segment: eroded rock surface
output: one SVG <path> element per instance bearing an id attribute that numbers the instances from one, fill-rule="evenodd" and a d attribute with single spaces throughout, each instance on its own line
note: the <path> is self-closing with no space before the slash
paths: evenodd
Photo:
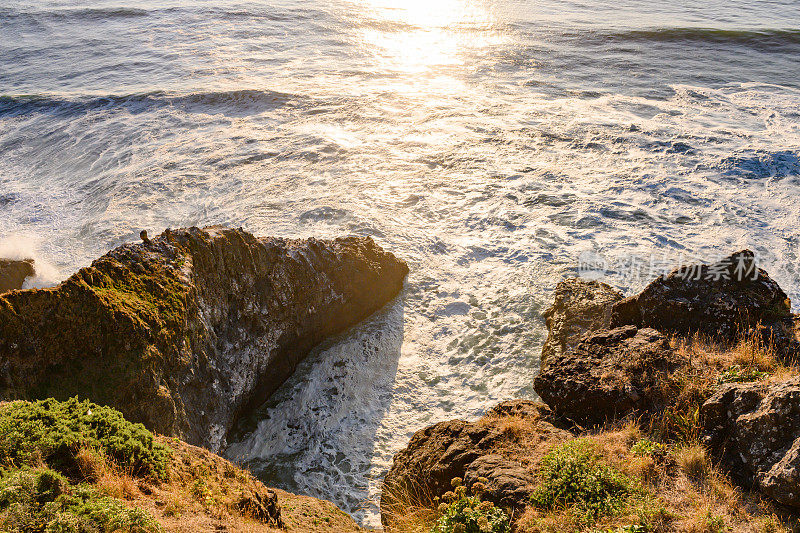
<path id="1" fill-rule="evenodd" d="M 623 299 L 623 294 L 605 283 L 577 278 L 571 278 L 560 281 L 555 290 L 554 302 L 544 313 L 548 330 L 548 336 L 542 350 L 541 362 L 574 349 L 586 332 L 608 328 L 611 318 L 611 308 L 613 304 Z"/>
<path id="2" fill-rule="evenodd" d="M 768 496 L 785 505 L 800 507 L 800 378 L 796 377 L 781 383 L 745 383 L 725 385 L 710 398 L 701 408 L 701 422 L 704 433 L 704 441 L 716 454 L 733 477 L 746 486 L 755 486 Z"/>
<path id="3" fill-rule="evenodd" d="M 790 302 L 786 294 L 770 276 L 756 265 L 752 251 L 742 250 L 712 265 L 693 264 L 680 267 L 665 277 L 656 278 L 640 294 L 616 303 L 612 308 L 611 327 L 630 325 L 653 328 L 668 334 L 689 334 L 697 332 L 716 340 L 732 341 L 756 328 L 766 341 L 774 343 L 783 353 L 796 351 Z"/>
<path id="4" fill-rule="evenodd" d="M 546 449 L 573 436 L 570 432 L 555 426 L 549 421 L 552 415 L 546 406 L 525 400 L 514 400 L 497 405 L 483 418 L 474 422 L 455 420 L 438 423 L 415 433 L 407 447 L 396 454 L 391 468 L 384 480 L 381 501 L 381 516 L 385 526 L 391 527 L 394 508 L 405 509 L 409 499 L 428 502 L 452 489 L 450 480 L 460 476 L 470 485 L 480 477 L 486 477 L 488 481 L 484 499 L 506 506 L 523 507 L 534 488 L 533 465 L 523 465 L 517 461 L 507 444 L 523 437 L 526 455 L 536 455 L 536 448 Z M 531 421 L 521 437 L 505 424 L 513 418 Z"/>
<path id="5" fill-rule="evenodd" d="M 479 457 L 467 466 L 463 478 L 465 484 L 470 487 L 481 478 L 487 479 L 486 492 L 482 494 L 482 499 L 493 502 L 504 507 L 523 508 L 528 502 L 537 482 L 537 478 L 535 474 L 515 461 L 499 454 L 487 454 Z"/>
<path id="6" fill-rule="evenodd" d="M 408 270 L 405 264 L 367 238 L 353 237 L 329 241 L 257 238 L 241 230 L 214 227 L 172 230 L 144 243 L 121 245 L 54 288 L 5 293 L 0 299 L 0 399 L 79 396 L 118 408 L 130 420 L 141 422 L 156 431 L 216 450 L 225 444 L 225 436 L 237 417 L 250 403 L 263 401 L 289 376 L 314 345 L 369 316 L 398 294 Z"/>
<path id="7" fill-rule="evenodd" d="M 587 334 L 573 350 L 552 357 L 545 362 L 534 381 L 534 388 L 541 398 L 557 414 L 580 424 L 596 425 L 634 411 L 658 410 L 663 399 L 658 385 L 672 373 L 687 362 L 673 350 L 664 334 L 649 328 L 639 329 L 633 325 Z"/>
<path id="8" fill-rule="evenodd" d="M 0 293 L 23 288 L 24 281 L 28 278 L 35 275 L 34 260 L 18 260 L 0 259 Z"/>

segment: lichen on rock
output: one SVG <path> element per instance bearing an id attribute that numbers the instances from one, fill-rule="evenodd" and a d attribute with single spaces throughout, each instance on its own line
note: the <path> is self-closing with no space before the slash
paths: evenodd
<path id="1" fill-rule="evenodd" d="M 664 403 L 662 384 L 676 370 L 688 362 L 670 347 L 668 339 L 662 334 L 650 328 L 639 329 L 633 325 L 609 330 L 604 330 L 587 334 L 572 351 L 552 357 L 545 362 L 534 381 L 534 388 L 543 400 L 558 414 L 580 424 L 597 425 L 634 412 L 641 413 L 658 410 Z"/>
<path id="2" fill-rule="evenodd" d="M 555 290 L 554 302 L 543 314 L 546 320 L 548 335 L 542 350 L 541 361 L 545 362 L 552 357 L 572 350 L 587 332 L 608 328 L 611 320 L 611 309 L 613 304 L 623 299 L 623 294 L 605 283 L 577 278 L 569 278 L 559 282 Z"/>
<path id="3" fill-rule="evenodd" d="M 800 507 L 800 378 L 796 377 L 781 382 L 773 383 L 735 383 L 724 385 L 701 407 L 701 419 L 704 441 L 716 454 L 733 477 L 746 486 L 755 486 L 768 496 L 785 505 Z"/>
<path id="4" fill-rule="evenodd" d="M 226 434 L 242 411 L 252 404 L 266 399 L 292 372 L 314 345 L 369 316 L 398 294 L 408 270 L 405 264 L 381 249 L 369 238 L 351 237 L 328 241 L 258 238 L 241 230 L 214 227 L 169 230 L 147 242 L 123 245 L 105 255 L 54 288 L 11 292 L 0 296 L 0 399 L 65 398 L 76 395 L 118 408 L 128 419 L 143 423 L 150 429 L 216 450 L 224 446 Z"/>

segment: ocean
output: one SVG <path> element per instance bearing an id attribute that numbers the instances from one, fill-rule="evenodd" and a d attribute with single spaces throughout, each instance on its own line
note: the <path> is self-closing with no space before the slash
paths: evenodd
<path id="1" fill-rule="evenodd" d="M 412 272 L 399 299 L 367 322 L 317 348 L 292 379 L 238 429 L 227 452 L 271 485 L 332 500 L 366 525 L 378 525 L 379 484 L 393 457 L 415 431 L 440 420 L 476 417 L 502 399 L 536 396 L 531 387 L 546 329 L 540 313 L 550 304 L 554 285 L 565 276 L 594 275 L 631 294 L 664 269 L 686 260 L 710 260 L 749 246 L 796 303 L 800 297 L 800 4 L 795 0 L 708 0 L 660 2 L 637 0 L 345 0 L 246 2 L 0 0 L 0 255 L 35 255 L 42 269 L 32 285 L 52 285 L 119 244 L 137 240 L 141 228 L 154 235 L 168 227 L 219 224 L 241 227 L 256 234 L 292 237 L 366 235 L 408 262 Z"/>

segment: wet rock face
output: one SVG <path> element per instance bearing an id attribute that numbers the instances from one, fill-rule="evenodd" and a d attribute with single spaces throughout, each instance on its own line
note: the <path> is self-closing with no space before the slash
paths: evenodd
<path id="1" fill-rule="evenodd" d="M 398 294 L 408 270 L 405 264 L 381 249 L 369 238 L 351 237 L 329 241 L 257 238 L 241 230 L 214 228 L 172 230 L 143 243 L 125 245 L 111 251 L 55 288 L 8 293 L 0 297 L 0 399 L 82 396 L 117 408 L 129 418 L 162 433 L 216 450 L 224 446 L 226 434 L 241 412 L 253 403 L 262 402 L 291 375 L 297 365 L 318 342 L 366 318 Z"/>
<path id="2" fill-rule="evenodd" d="M 33 260 L 16 260 L 0 259 L 0 294 L 12 290 L 21 289 L 26 278 L 35 275 L 34 263 Z"/>
<path id="3" fill-rule="evenodd" d="M 548 336 L 542 350 L 542 363 L 550 358 L 572 350 L 587 332 L 608 328 L 611 318 L 611 308 L 613 304 L 623 299 L 623 294 L 604 283 L 578 278 L 568 278 L 558 284 L 555 291 L 554 302 L 544 313 L 548 330 Z"/>
<path id="4" fill-rule="evenodd" d="M 688 362 L 672 349 L 664 335 L 650 328 L 639 329 L 633 325 L 587 334 L 572 351 L 555 356 L 547 360 L 534 381 L 534 388 L 541 398 L 557 414 L 583 425 L 595 425 L 634 412 L 658 410 L 662 401 L 658 385 L 672 373 Z"/>
<path id="5" fill-rule="evenodd" d="M 794 378 L 781 383 L 746 383 L 725 385 L 703 405 L 700 412 L 705 442 L 720 459 L 724 466 L 736 480 L 747 486 L 755 486 L 762 492 L 782 504 L 800 508 L 800 378 Z"/>
<path id="6" fill-rule="evenodd" d="M 393 507 L 403 508 L 403 498 L 416 495 L 424 500 L 440 496 L 452 489 L 451 480 L 460 476 L 469 486 L 480 477 L 487 477 L 485 499 L 501 505 L 520 508 L 526 504 L 536 484 L 532 470 L 497 452 L 503 438 L 502 419 L 512 416 L 535 421 L 536 433 L 528 436 L 530 447 L 547 446 L 571 438 L 571 433 L 553 426 L 549 421 L 551 414 L 546 406 L 525 400 L 514 400 L 501 404 L 490 410 L 486 417 L 476 422 L 457 420 L 442 422 L 419 431 L 413 436 L 407 447 L 395 455 L 393 465 L 384 480 L 381 501 L 381 514 L 384 525 L 390 528 Z"/>
<path id="7" fill-rule="evenodd" d="M 784 292 L 766 272 L 755 265 L 753 253 L 749 249 L 736 253 L 712 265 L 688 265 L 675 270 L 667 276 L 658 278 L 652 282 L 638 295 L 616 303 L 612 308 L 611 327 L 630 325 L 653 328 L 668 334 L 688 334 L 697 332 L 718 340 L 735 341 L 738 335 L 745 334 L 760 323 L 762 327 L 761 335 L 771 337 L 784 349 L 793 349 L 792 318 L 789 300 Z"/>

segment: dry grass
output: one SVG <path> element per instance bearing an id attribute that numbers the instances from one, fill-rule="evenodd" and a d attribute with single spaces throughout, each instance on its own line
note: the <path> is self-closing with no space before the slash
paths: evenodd
<path id="1" fill-rule="evenodd" d="M 407 485 L 400 487 L 394 487 L 384 486 L 382 497 L 382 512 L 391 524 L 391 531 L 399 533 L 429 533 L 439 515 L 436 509 L 439 502 L 422 484 L 412 481 Z"/>
<path id="2" fill-rule="evenodd" d="M 621 533 L 639 531 L 654 533 L 678 532 L 687 533 L 796 533 L 800 532 L 800 518 L 777 507 L 756 493 L 737 488 L 716 466 L 705 448 L 700 445 L 699 407 L 724 383 L 729 381 L 782 380 L 798 375 L 798 367 L 781 359 L 772 346 L 764 343 L 760 337 L 753 335 L 727 347 L 700 336 L 672 339 L 671 344 L 689 362 L 661 384 L 656 392 L 664 409 L 656 416 L 610 424 L 592 433 L 582 432 L 581 437 L 594 441 L 605 462 L 638 484 L 641 491 L 613 516 L 601 517 L 589 525 L 574 507 L 543 511 L 530 505 L 514 519 L 514 533 Z M 498 453 L 537 473 L 544 456 L 562 439 L 558 431 L 536 417 L 504 416 L 492 414 L 476 422 L 498 428 L 502 436 L 490 453 Z M 437 516 L 431 495 L 418 496 L 410 499 L 399 498 L 395 516 L 408 516 L 408 522 L 391 531 L 420 533 L 429 531 Z M 643 439 L 651 445 L 631 448 Z"/>
<path id="3" fill-rule="evenodd" d="M 234 533 L 275 533 L 279 531 L 317 532 L 356 532 L 360 530 L 352 519 L 329 502 L 278 491 L 282 517 L 286 526 L 284 530 L 272 528 L 255 519 L 239 507 L 242 494 L 263 490 L 263 486 L 250 474 L 217 455 L 174 439 L 156 437 L 161 442 L 173 449 L 169 480 L 152 484 L 135 478 L 129 473 L 121 470 L 92 448 L 82 448 L 76 456 L 78 469 L 82 478 L 97 485 L 102 492 L 109 496 L 130 502 L 130 505 L 144 509 L 151 513 L 166 531 L 186 533 L 226 531 Z"/>
<path id="4" fill-rule="evenodd" d="M 587 524 L 579 509 L 567 507 L 546 512 L 529 506 L 515 517 L 513 532 L 518 533 L 619 533 L 641 531 L 652 533 L 724 533 L 787 533 L 800 530 L 796 517 L 781 515 L 780 510 L 756 494 L 738 489 L 716 468 L 705 449 L 696 442 L 681 442 L 653 443 L 653 452 L 641 453 L 631 449 L 644 438 L 658 439 L 650 432 L 650 428 L 630 419 L 581 436 L 594 442 L 606 463 L 634 481 L 639 490 L 619 512 Z M 495 425 L 504 437 L 492 451 L 513 458 L 536 473 L 542 458 L 559 441 L 542 439 L 540 421 L 529 418 L 488 416 L 477 423 Z M 418 489 L 413 499 L 397 497 L 396 517 L 406 517 L 405 521 L 398 519 L 392 533 L 428 533 L 436 519 L 435 500 Z"/>

